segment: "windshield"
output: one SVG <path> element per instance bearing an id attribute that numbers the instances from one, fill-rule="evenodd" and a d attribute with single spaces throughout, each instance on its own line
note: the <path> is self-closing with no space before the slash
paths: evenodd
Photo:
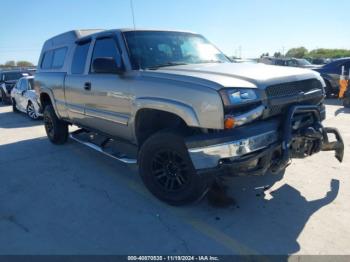
<path id="1" fill-rule="evenodd" d="M 23 74 L 19 72 L 10 72 L 8 73 L 4 73 L 3 75 L 3 79 L 1 80 L 6 81 L 10 81 L 17 80 L 23 77 Z"/>
<path id="2" fill-rule="evenodd" d="M 306 65 L 311 65 L 311 63 L 305 59 L 297 59 L 299 65 L 305 66 Z"/>
<path id="3" fill-rule="evenodd" d="M 231 61 L 220 51 L 203 37 L 199 35 L 189 33 L 175 32 L 147 31 L 131 31 L 124 33 L 125 38 L 129 51 L 131 62 L 134 69 L 155 69 L 161 67 L 187 64 L 210 63 L 227 63 Z"/>

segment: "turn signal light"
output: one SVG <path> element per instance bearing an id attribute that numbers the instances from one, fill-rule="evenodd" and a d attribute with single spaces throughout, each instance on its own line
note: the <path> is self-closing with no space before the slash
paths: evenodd
<path id="1" fill-rule="evenodd" d="M 235 125 L 235 119 L 232 117 L 227 117 L 224 122 L 224 125 L 225 129 L 232 129 Z"/>

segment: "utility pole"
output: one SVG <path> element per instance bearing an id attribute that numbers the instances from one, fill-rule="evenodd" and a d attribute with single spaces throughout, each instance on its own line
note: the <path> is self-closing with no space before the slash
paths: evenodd
<path id="1" fill-rule="evenodd" d="M 282 50 L 282 55 L 284 58 L 285 54 L 285 47 L 283 45 Z"/>
<path id="2" fill-rule="evenodd" d="M 240 44 L 239 49 L 239 58 L 242 59 L 242 47 Z"/>

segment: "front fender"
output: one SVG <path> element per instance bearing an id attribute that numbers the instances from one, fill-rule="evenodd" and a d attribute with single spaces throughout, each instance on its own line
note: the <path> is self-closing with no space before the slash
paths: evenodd
<path id="1" fill-rule="evenodd" d="M 135 117 L 138 111 L 142 109 L 153 109 L 167 112 L 175 114 L 181 118 L 188 126 L 195 127 L 200 127 L 200 123 L 196 114 L 192 107 L 183 103 L 169 99 L 150 97 L 145 98 L 139 98 L 135 99 L 133 107 L 134 112 L 131 114 Z"/>

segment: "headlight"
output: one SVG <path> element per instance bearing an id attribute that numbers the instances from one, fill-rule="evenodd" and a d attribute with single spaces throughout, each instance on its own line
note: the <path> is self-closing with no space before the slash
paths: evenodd
<path id="1" fill-rule="evenodd" d="M 224 102 L 225 106 L 236 105 L 238 105 L 253 102 L 257 100 L 258 100 L 258 96 L 255 90 L 254 89 L 244 88 L 235 88 L 233 89 L 224 89 L 220 91 L 220 93 Z"/>

